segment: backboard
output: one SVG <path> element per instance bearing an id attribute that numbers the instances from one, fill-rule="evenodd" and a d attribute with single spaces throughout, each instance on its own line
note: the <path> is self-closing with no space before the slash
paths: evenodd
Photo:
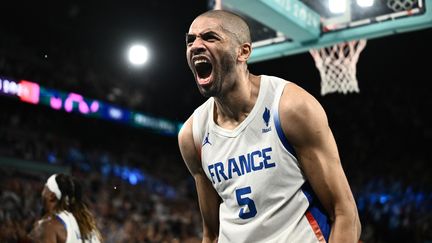
<path id="1" fill-rule="evenodd" d="M 254 51 L 249 61 L 251 63 L 309 51 L 311 49 L 320 48 L 333 45 L 337 43 L 361 39 L 369 39 L 432 27 L 432 0 L 306 0 L 213 0 L 208 2 L 210 8 L 220 8 L 230 10 L 244 17 L 248 22 L 251 28 Z"/>

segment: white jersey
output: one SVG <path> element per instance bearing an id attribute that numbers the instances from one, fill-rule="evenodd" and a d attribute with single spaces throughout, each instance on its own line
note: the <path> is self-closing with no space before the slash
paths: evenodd
<path id="1" fill-rule="evenodd" d="M 92 234 L 92 238 L 89 240 L 82 240 L 78 224 L 73 214 L 67 211 L 60 211 L 62 212 L 56 214 L 57 219 L 63 224 L 66 230 L 67 234 L 66 241 L 65 243 L 98 243 L 100 242 L 96 235 L 97 234 Z"/>
<path id="2" fill-rule="evenodd" d="M 219 242 L 233 242 L 237 243 L 246 242 L 279 242 L 283 243 L 292 242 L 327 242 L 330 232 L 330 224 L 326 215 L 303 175 L 294 151 L 285 136 L 280 125 L 278 110 L 280 98 L 284 87 L 287 82 L 276 77 L 262 75 L 258 97 L 256 103 L 247 118 L 233 130 L 227 130 L 217 125 L 213 120 L 214 99 L 210 98 L 193 113 L 193 132 L 194 140 L 201 153 L 202 166 L 207 176 L 223 201 L 219 209 L 220 221 Z"/>

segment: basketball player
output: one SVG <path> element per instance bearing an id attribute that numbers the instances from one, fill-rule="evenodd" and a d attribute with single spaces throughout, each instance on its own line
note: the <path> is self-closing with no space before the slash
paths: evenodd
<path id="1" fill-rule="evenodd" d="M 203 242 L 291 242 L 341 242 L 345 243 L 358 242 L 360 234 L 360 222 L 355 202 L 340 161 L 336 144 L 328 123 L 325 112 L 317 100 L 297 85 L 273 76 L 255 75 L 248 72 L 247 61 L 252 51 L 249 27 L 238 15 L 222 10 L 214 10 L 202 14 L 193 21 L 186 36 L 187 60 L 201 94 L 209 99 L 197 109 L 185 123 L 179 134 L 179 147 L 186 164 L 195 180 L 199 203 L 203 221 Z"/>
<path id="2" fill-rule="evenodd" d="M 37 242 L 52 243 L 50 242 L 81 243 L 97 243 L 101 242 L 101 236 L 96 226 L 95 219 L 87 207 L 83 200 L 81 187 L 78 181 L 67 175 L 63 174 L 53 174 L 47 181 L 42 192 L 42 197 L 44 212 L 42 219 L 38 221 L 30 234 L 30 238 Z"/>

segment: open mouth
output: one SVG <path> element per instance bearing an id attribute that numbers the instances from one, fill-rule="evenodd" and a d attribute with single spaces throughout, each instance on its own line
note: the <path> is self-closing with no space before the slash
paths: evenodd
<path id="1" fill-rule="evenodd" d="M 210 61 L 205 58 L 198 58 L 194 60 L 194 64 L 196 72 L 198 82 L 202 85 L 205 85 L 210 83 L 210 79 L 213 67 Z"/>

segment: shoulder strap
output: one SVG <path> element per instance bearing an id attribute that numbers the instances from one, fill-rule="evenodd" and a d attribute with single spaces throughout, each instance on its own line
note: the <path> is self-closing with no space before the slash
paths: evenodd
<path id="1" fill-rule="evenodd" d="M 296 158 L 297 158 L 297 156 L 293 147 L 289 141 L 288 140 L 284 133 L 281 125 L 279 111 L 279 107 L 281 100 L 282 94 L 286 86 L 289 82 L 287 81 L 282 81 L 284 82 L 279 82 L 277 87 L 275 93 L 273 104 L 273 113 L 272 111 L 274 123 L 278 137 L 287 151 Z"/>
<path id="2" fill-rule="evenodd" d="M 208 123 L 209 117 L 209 111 L 211 107 L 212 104 L 213 106 L 213 99 L 211 98 L 195 110 L 193 114 L 192 125 L 192 129 L 193 137 L 196 148 L 200 155 L 202 144 L 202 142 L 204 138 L 205 129 Z"/>

